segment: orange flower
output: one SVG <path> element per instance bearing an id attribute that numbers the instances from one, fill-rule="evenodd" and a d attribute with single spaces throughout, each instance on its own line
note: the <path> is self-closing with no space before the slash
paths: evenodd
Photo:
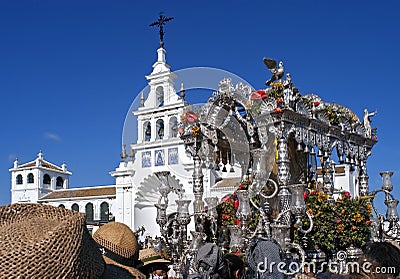
<path id="1" fill-rule="evenodd" d="M 228 215 L 226 214 L 222 214 L 222 219 L 228 219 Z"/>
<path id="2" fill-rule="evenodd" d="M 359 212 L 358 212 L 353 216 L 352 220 L 358 223 L 359 223 L 363 221 L 363 218 Z"/>
<path id="3" fill-rule="evenodd" d="M 345 214 L 345 210 L 342 210 L 341 213 L 343 216 Z"/>
<path id="4" fill-rule="evenodd" d="M 278 103 L 282 103 L 282 99 L 278 97 L 277 99 L 276 97 L 276 102 Z"/>
<path id="5" fill-rule="evenodd" d="M 274 112 L 279 113 L 283 112 L 282 111 L 282 109 L 278 107 L 277 106 L 274 110 Z"/>
<path id="6" fill-rule="evenodd" d="M 369 220 L 368 219 L 365 223 L 366 225 L 370 225 L 371 221 Z"/>
<path id="7" fill-rule="evenodd" d="M 354 231 L 358 229 L 357 228 L 356 226 L 352 226 L 352 230 Z"/>

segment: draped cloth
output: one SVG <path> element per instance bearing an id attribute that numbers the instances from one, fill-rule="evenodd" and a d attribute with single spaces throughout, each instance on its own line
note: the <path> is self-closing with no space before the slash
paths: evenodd
<path id="1" fill-rule="evenodd" d="M 188 279 L 222 279 L 220 273 L 224 267 L 224 256 L 221 250 L 216 244 L 212 243 L 207 243 L 200 247 L 194 259 L 195 263 L 195 269 L 198 271 L 194 274 L 188 275 Z"/>
<path id="2" fill-rule="evenodd" d="M 280 250 L 281 250 L 279 245 L 271 241 L 263 240 L 258 240 L 254 245 L 250 247 L 247 258 L 249 267 L 257 274 L 256 278 L 263 279 L 284 279 L 284 274 L 278 270 L 277 265 L 282 262 Z"/>

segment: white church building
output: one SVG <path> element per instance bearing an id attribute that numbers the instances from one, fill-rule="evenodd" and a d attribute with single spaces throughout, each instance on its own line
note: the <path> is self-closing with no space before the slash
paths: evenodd
<path id="1" fill-rule="evenodd" d="M 69 178 L 71 174 L 64 163 L 61 167 L 44 160 L 42 151 L 35 160 L 27 163 L 21 164 L 16 160 L 10 170 L 11 176 L 11 203 L 21 202 L 46 203 L 86 213 L 89 228 L 94 231 L 101 224 L 113 220 L 124 223 L 134 230 L 144 226 L 147 233 L 154 235 L 160 232 L 156 221 L 156 209 L 154 205 L 158 200 L 159 196 L 158 189 L 160 182 L 154 173 L 159 172 L 168 172 L 167 182 L 172 186 L 183 187 L 185 199 L 193 199 L 191 187 L 192 182 L 193 162 L 191 156 L 186 153 L 184 145 L 177 132 L 177 125 L 186 103 L 182 93 L 178 95 L 173 83 L 176 77 L 166 62 L 166 50 L 160 47 L 157 51 L 157 60 L 153 65 L 153 70 L 150 75 L 146 76 L 150 90 L 145 99 L 145 93 L 141 93 L 141 105 L 137 110 L 130 112 L 137 117 L 137 142 L 131 145 L 127 153 L 124 145 L 121 156 L 122 160 L 117 168 L 109 174 L 115 178 L 115 185 L 78 188 L 69 188 Z M 240 182 L 240 169 L 236 166 L 237 172 L 224 172 L 203 168 L 205 196 L 216 196 L 221 197 L 234 191 Z M 169 210 L 170 214 L 176 210 L 175 200 L 177 196 L 170 194 Z M 221 180 L 218 184 L 215 180 Z"/>
<path id="2" fill-rule="evenodd" d="M 174 187 L 183 187 L 185 199 L 193 199 L 192 186 L 193 159 L 185 151 L 184 145 L 177 132 L 177 126 L 184 109 L 187 104 L 184 99 L 183 89 L 177 93 L 174 82 L 177 77 L 166 62 L 166 50 L 160 47 L 157 51 L 157 60 L 153 65 L 153 71 L 146 77 L 150 89 L 148 93 L 140 92 L 141 102 L 140 107 L 131 112 L 137 119 L 137 141 L 130 145 L 128 151 L 123 147 L 121 156 L 122 160 L 117 168 L 109 173 L 115 178 L 115 184 L 107 186 L 96 186 L 81 188 L 69 188 L 70 174 L 65 164 L 57 166 L 45 160 L 41 151 L 33 161 L 21 164 L 15 160 L 13 167 L 9 170 L 11 174 L 11 203 L 21 202 L 46 203 L 85 213 L 91 231 L 95 231 L 99 225 L 113 220 L 124 223 L 134 230 L 144 226 L 146 233 L 153 235 L 159 234 L 159 228 L 156 222 L 156 209 L 154 205 L 158 200 L 160 196 L 158 189 L 160 181 L 154 173 L 163 172 L 168 173 L 166 178 L 169 184 Z M 235 171 L 218 170 L 203 168 L 204 180 L 204 196 L 216 196 L 220 198 L 236 189 L 240 182 L 241 175 L 240 166 L 227 166 Z M 344 190 L 354 189 L 356 175 L 343 168 L 337 175 L 338 182 L 343 185 Z M 176 210 L 175 202 L 176 196 L 170 195 L 168 210 L 170 214 Z"/>

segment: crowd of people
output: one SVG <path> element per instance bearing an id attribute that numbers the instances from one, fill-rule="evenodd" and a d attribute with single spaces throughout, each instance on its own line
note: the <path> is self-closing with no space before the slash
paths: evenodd
<path id="1" fill-rule="evenodd" d="M 126 279 L 187 279 L 283 279 L 284 275 L 273 270 L 269 272 L 254 270 L 254 265 L 263 258 L 267 256 L 269 260 L 279 260 L 279 246 L 271 241 L 261 241 L 251 248 L 247 260 L 233 254 L 224 254 L 220 248 L 214 243 L 204 243 L 197 251 L 193 259 L 190 272 L 178 272 L 172 262 L 162 257 L 159 251 L 149 245 L 140 247 L 133 231 L 127 225 L 117 222 L 111 222 L 102 226 L 91 236 L 87 229 L 84 214 L 77 212 L 44 204 L 14 204 L 0 207 L 0 255 L 2 259 L 0 266 L 0 278 L 92 278 L 109 279 L 113 278 Z M 365 252 L 366 258 L 375 267 L 394 267 L 389 274 L 366 274 L 361 272 L 345 275 L 324 273 L 320 274 L 302 274 L 296 278 L 365 278 L 382 279 L 395 278 L 399 276 L 400 262 L 400 255 L 399 248 L 388 242 L 370 244 Z M 246 271 L 253 269 L 252 274 Z"/>

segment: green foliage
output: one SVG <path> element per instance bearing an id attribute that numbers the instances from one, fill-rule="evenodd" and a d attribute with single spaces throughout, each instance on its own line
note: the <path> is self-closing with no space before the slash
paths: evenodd
<path id="1" fill-rule="evenodd" d="M 314 190 L 306 196 L 306 204 L 309 212 L 312 216 L 314 225 L 312 231 L 306 235 L 307 241 L 307 247 L 312 249 L 317 246 L 326 253 L 328 254 L 333 250 L 339 251 L 345 249 L 351 245 L 362 248 L 364 247 L 370 236 L 370 223 L 372 207 L 368 200 L 363 198 L 350 198 L 349 192 L 344 194 L 332 205 L 328 202 L 328 196 L 318 191 Z M 297 231 L 295 233 L 295 241 L 301 243 L 300 239 L 305 236 Z M 303 218 L 304 228 L 308 227 L 309 223 L 308 218 Z"/>

